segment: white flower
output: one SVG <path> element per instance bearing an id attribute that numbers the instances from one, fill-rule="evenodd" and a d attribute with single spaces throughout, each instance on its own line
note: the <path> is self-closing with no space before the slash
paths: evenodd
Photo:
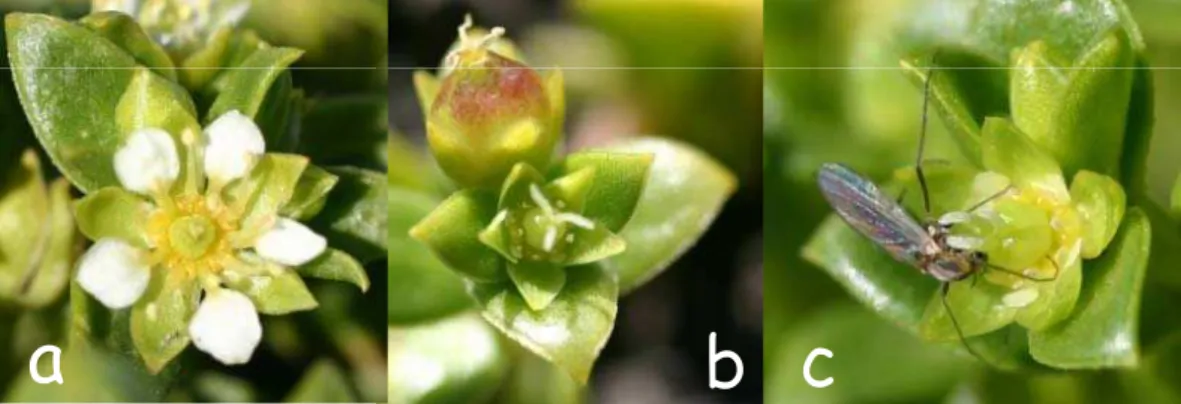
<path id="1" fill-rule="evenodd" d="M 255 306 L 248 297 L 241 293 L 232 290 L 218 289 L 208 293 L 191 320 L 188 329 L 194 345 L 200 350 L 209 354 L 223 364 L 232 365 L 244 364 L 249 361 L 261 338 L 262 333 L 261 324 Z"/>
<path id="2" fill-rule="evenodd" d="M 115 309 L 120 309 L 128 307 L 138 300 L 145 290 L 149 282 L 150 272 L 144 252 L 120 240 L 109 238 L 99 240 L 80 258 L 77 279 L 79 285 L 107 307 Z"/>
<path id="3" fill-rule="evenodd" d="M 281 264 L 291 266 L 300 266 L 319 256 L 327 247 L 326 239 L 311 230 L 297 221 L 285 218 L 279 218 L 271 229 L 258 238 L 254 245 L 255 251 L 262 257 Z"/>
<path id="4" fill-rule="evenodd" d="M 221 287 L 234 287 L 245 271 L 257 271 L 250 276 L 272 276 L 276 265 L 284 270 L 307 263 L 323 253 L 328 246 L 325 239 L 297 221 L 280 217 L 274 218 L 272 227 L 253 240 L 226 242 L 238 234 L 251 234 L 255 229 L 239 229 L 241 218 L 226 208 L 220 198 L 220 187 L 246 176 L 266 150 L 261 132 L 252 120 L 234 110 L 219 117 L 204 130 L 208 140 L 205 147 L 203 168 L 209 180 L 206 195 L 199 195 L 199 189 L 183 191 L 174 196 L 168 193 L 181 172 L 178 152 L 172 136 L 157 127 L 134 131 L 114 156 L 115 171 L 123 187 L 131 191 L 151 196 L 154 200 L 148 234 L 151 248 L 140 248 L 114 238 L 101 238 L 80 258 L 77 280 L 82 288 L 110 309 L 124 309 L 139 301 L 147 288 L 154 265 L 163 265 L 167 271 L 183 271 L 204 286 L 205 298 L 187 327 L 195 346 L 226 365 L 241 364 L 249 360 L 261 337 L 261 328 L 255 306 L 247 295 Z M 254 254 L 246 250 L 251 248 L 268 263 L 254 267 L 224 269 L 235 262 L 259 262 L 255 259 L 239 259 Z"/>
<path id="5" fill-rule="evenodd" d="M 204 160 L 204 168 L 211 181 L 224 184 L 247 175 L 257 161 L 265 151 L 265 142 L 260 130 L 251 119 L 236 111 L 231 111 L 219 117 L 204 130 L 209 144 L 205 147 Z"/>
<path id="6" fill-rule="evenodd" d="M 147 128 L 134 131 L 124 144 L 115 154 L 114 168 L 119 181 L 126 189 L 143 194 L 149 194 L 154 191 L 163 191 L 175 181 L 180 171 L 180 161 L 172 137 L 163 130 L 155 128 Z"/>

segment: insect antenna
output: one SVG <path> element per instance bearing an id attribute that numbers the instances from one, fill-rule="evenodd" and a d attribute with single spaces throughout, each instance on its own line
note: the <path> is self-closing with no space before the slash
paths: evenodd
<path id="1" fill-rule="evenodd" d="M 951 282 L 942 282 L 940 291 L 941 297 L 941 302 L 951 321 L 963 346 L 970 354 L 984 362 L 988 362 L 975 351 L 966 340 L 964 336 L 961 328 L 947 300 L 947 298 Z"/>
<path id="2" fill-rule="evenodd" d="M 1044 278 L 1032 277 L 1023 273 L 1005 268 L 990 264 L 986 267 L 991 270 L 995 270 L 1035 282 L 1048 282 L 1056 280 L 1061 272 L 1060 268 L 1054 260 L 1050 259 L 1051 264 L 1055 267 L 1055 272 L 1053 276 L 1048 278 Z"/>
<path id="3" fill-rule="evenodd" d="M 972 213 L 978 209 L 982 207 L 988 203 L 1006 194 L 1014 188 L 1011 184 L 1000 191 L 988 197 L 972 206 L 966 210 L 966 213 Z"/>
<path id="4" fill-rule="evenodd" d="M 934 71 L 935 61 L 938 54 L 938 49 L 932 56 L 931 60 L 924 83 L 924 91 L 921 119 L 921 124 L 919 142 L 915 165 L 916 174 L 922 192 L 924 212 L 929 216 L 931 215 L 930 199 L 926 181 L 922 166 L 928 117 L 928 109 L 930 94 L 930 87 Z"/>

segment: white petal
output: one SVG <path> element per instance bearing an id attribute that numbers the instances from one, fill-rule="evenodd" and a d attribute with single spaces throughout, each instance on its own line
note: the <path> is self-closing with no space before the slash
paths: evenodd
<path id="1" fill-rule="evenodd" d="M 150 279 L 150 268 L 146 264 L 146 252 L 117 239 L 105 238 L 99 240 L 80 258 L 77 279 L 80 286 L 107 307 L 113 309 L 120 309 L 128 307 L 135 303 L 145 291 Z"/>
<path id="2" fill-rule="evenodd" d="M 254 248 L 258 254 L 267 259 L 288 266 L 298 266 L 308 262 L 320 255 L 327 247 L 326 239 L 295 220 L 284 218 L 279 218 L 273 227 L 255 241 Z"/>
<path id="3" fill-rule="evenodd" d="M 163 130 L 156 128 L 144 128 L 132 133 L 121 148 L 116 152 L 114 164 L 117 176 L 124 188 L 135 192 L 147 194 L 159 187 L 167 187 L 178 177 L 180 170 L 179 156 L 174 142 L 171 136 Z"/>
<path id="4" fill-rule="evenodd" d="M 247 296 L 237 291 L 221 289 L 212 292 L 206 296 L 190 321 L 188 329 L 194 345 L 200 350 L 209 354 L 222 363 L 228 365 L 247 364 L 260 341 L 262 333 L 261 324 L 255 306 Z"/>
<path id="5" fill-rule="evenodd" d="M 245 176 L 251 170 L 258 159 L 265 151 L 265 142 L 260 130 L 252 120 L 235 110 L 225 113 L 219 117 L 204 130 L 208 143 L 204 151 L 204 169 L 210 179 L 226 183 Z"/>

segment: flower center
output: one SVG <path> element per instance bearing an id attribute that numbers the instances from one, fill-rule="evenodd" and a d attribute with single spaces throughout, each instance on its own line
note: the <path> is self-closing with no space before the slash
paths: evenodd
<path id="1" fill-rule="evenodd" d="M 524 242 L 533 250 L 537 250 L 548 253 L 552 253 L 557 245 L 559 240 L 565 236 L 567 224 L 552 215 L 546 213 L 543 209 L 535 207 L 526 211 L 522 217 L 522 223 L 524 231 Z"/>
<path id="2" fill-rule="evenodd" d="M 169 228 L 169 241 L 174 251 L 190 259 L 200 258 L 208 252 L 218 238 L 217 229 L 212 221 L 207 217 L 200 215 L 188 215 L 175 220 Z"/>

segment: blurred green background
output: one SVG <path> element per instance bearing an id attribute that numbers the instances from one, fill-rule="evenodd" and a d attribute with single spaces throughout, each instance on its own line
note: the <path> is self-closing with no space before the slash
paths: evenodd
<path id="1" fill-rule="evenodd" d="M 895 169 L 911 166 L 916 153 L 923 93 L 898 67 L 900 60 L 942 41 L 952 42 L 969 27 L 963 24 L 976 0 L 767 0 L 765 12 L 764 143 L 766 224 L 764 288 L 767 402 L 872 403 L 981 402 L 986 403 L 1181 402 L 1181 335 L 1176 330 L 1177 293 L 1146 285 L 1141 317 L 1142 351 L 1140 369 L 1129 371 L 1091 371 L 1052 373 L 999 373 L 948 346 L 925 343 L 852 300 L 844 290 L 821 270 L 801 258 L 801 248 L 829 211 L 815 184 L 815 172 L 822 162 L 841 162 L 879 182 L 888 178 Z M 1165 0 L 1127 0 L 1127 4 L 1144 35 L 1150 66 L 1171 68 L 1152 71 L 1156 122 L 1148 159 L 1147 197 L 1165 207 L 1181 164 L 1181 83 L 1181 30 L 1181 3 Z M 964 161 L 937 115 L 932 112 L 925 159 Z M 835 359 L 819 358 L 813 368 L 817 378 L 835 376 L 836 384 L 823 390 L 807 386 L 799 373 L 809 351 L 819 345 L 834 351 Z M 1154 262 L 1152 271 L 1175 270 L 1178 264 Z M 1176 232 L 1176 223 L 1154 221 L 1153 226 Z"/>

